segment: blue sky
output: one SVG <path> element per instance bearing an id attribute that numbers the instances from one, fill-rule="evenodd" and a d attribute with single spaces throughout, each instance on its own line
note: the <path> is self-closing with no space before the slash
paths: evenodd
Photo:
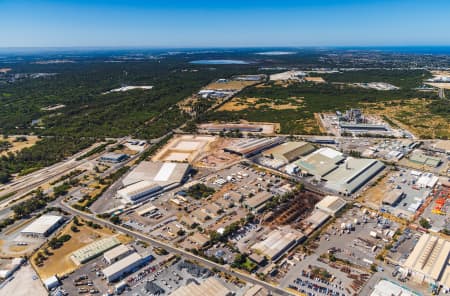
<path id="1" fill-rule="evenodd" d="M 288 46 L 379 46 L 390 45 L 397 46 L 420 45 L 450 45 L 450 1 L 442 0 L 374 0 L 370 1 L 360 0 L 309 0 L 285 0 L 226 1 L 164 0 L 82 0 L 78 1 L 70 0 L 0 0 L 0 47 L 96 46 L 157 47 Z"/>

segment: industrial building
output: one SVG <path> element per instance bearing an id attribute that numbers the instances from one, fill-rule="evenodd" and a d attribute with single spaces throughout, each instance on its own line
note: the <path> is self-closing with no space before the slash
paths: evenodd
<path id="1" fill-rule="evenodd" d="M 190 169 L 190 165 L 185 163 L 164 162 L 160 162 L 142 161 L 124 178 L 123 182 L 124 186 L 128 186 L 135 183 L 142 181 L 146 181 L 154 183 L 162 187 L 166 187 L 174 185 L 178 185 L 182 183 L 186 177 Z"/>
<path id="2" fill-rule="evenodd" d="M 137 269 L 143 265 L 149 262 L 154 258 L 150 255 L 146 256 L 142 256 L 137 253 L 133 253 L 127 256 L 107 267 L 102 270 L 102 274 L 103 273 L 108 282 L 113 282 L 118 280 Z"/>
<path id="3" fill-rule="evenodd" d="M 251 249 L 261 253 L 270 260 L 276 261 L 286 252 L 293 248 L 305 238 L 304 234 L 288 226 L 287 226 L 274 230 L 262 241 L 255 243 L 251 248 Z"/>
<path id="4" fill-rule="evenodd" d="M 339 163 L 345 159 L 342 153 L 330 148 L 322 148 L 317 150 L 295 162 L 293 170 L 300 170 L 302 174 L 306 174 L 315 176 L 320 179 L 331 171 L 337 168 Z"/>
<path id="5" fill-rule="evenodd" d="M 140 181 L 130 185 L 118 191 L 117 194 L 122 198 L 128 203 L 136 203 L 143 199 L 151 196 L 160 191 L 162 187 L 155 183 L 147 181 Z"/>
<path id="6" fill-rule="evenodd" d="M 450 288 L 450 265 L 448 264 L 450 253 L 450 242 L 440 237 L 429 234 L 423 234 L 408 257 L 403 266 L 411 272 L 411 278 L 417 282 L 420 283 L 440 284 L 446 288 Z"/>
<path id="7" fill-rule="evenodd" d="M 323 199 L 315 205 L 315 208 L 328 214 L 328 215 L 335 216 L 338 212 L 344 208 L 346 204 L 345 200 L 337 196 L 333 196 L 329 195 Z"/>
<path id="8" fill-rule="evenodd" d="M 104 238 L 93 242 L 73 252 L 70 258 L 78 265 L 82 264 L 94 258 L 115 247 L 121 243 L 116 237 L 107 237 L 109 238 Z"/>
<path id="9" fill-rule="evenodd" d="M 261 126 L 252 124 L 235 124 L 229 123 L 231 124 L 203 124 L 199 125 L 199 128 L 211 133 L 228 132 L 233 131 L 248 132 L 252 132 L 259 133 L 263 131 L 263 129 Z"/>
<path id="10" fill-rule="evenodd" d="M 223 149 L 227 152 L 234 153 L 245 157 L 249 157 L 257 154 L 263 151 L 263 150 L 271 148 L 275 146 L 284 142 L 284 138 L 280 137 L 276 137 L 272 138 L 260 138 L 242 139 L 235 143 Z"/>
<path id="11" fill-rule="evenodd" d="M 303 142 L 287 142 L 274 147 L 267 150 L 262 153 L 263 156 L 275 159 L 280 161 L 286 164 L 291 162 L 314 151 L 315 147 L 311 143 Z"/>
<path id="12" fill-rule="evenodd" d="M 132 170 L 122 181 L 124 188 L 118 191 L 118 195 L 122 197 L 126 203 L 137 203 L 155 195 L 162 191 L 168 190 L 177 187 L 186 180 L 188 173 L 190 169 L 190 165 L 185 163 L 161 162 L 157 162 L 143 161 Z"/>
<path id="13" fill-rule="evenodd" d="M 109 264 L 111 264 L 120 260 L 125 257 L 134 252 L 134 250 L 130 247 L 126 245 L 121 244 L 108 251 L 105 252 L 103 256 L 104 256 L 105 261 Z"/>
<path id="14" fill-rule="evenodd" d="M 304 235 L 309 235 L 319 228 L 320 227 L 327 221 L 331 218 L 331 215 L 321 210 L 316 209 L 310 216 L 305 219 L 304 219 L 303 223 L 304 227 L 303 226 L 302 231 L 306 234 Z"/>
<path id="15" fill-rule="evenodd" d="M 365 132 L 372 131 L 376 131 L 385 132 L 389 131 L 388 127 L 384 125 L 378 124 L 350 123 L 344 123 L 340 122 L 339 125 L 341 132 L 363 133 Z"/>
<path id="16" fill-rule="evenodd" d="M 420 152 L 415 152 L 411 154 L 409 158 L 410 161 L 421 165 L 425 165 L 431 167 L 438 167 L 441 163 L 442 162 L 440 158 L 426 155 Z"/>
<path id="17" fill-rule="evenodd" d="M 253 196 L 246 199 L 243 203 L 246 207 L 254 211 L 259 211 L 257 210 L 261 207 L 274 196 L 273 195 L 272 193 L 266 191 L 262 191 L 257 193 Z"/>
<path id="18" fill-rule="evenodd" d="M 371 296 L 419 296 L 420 294 L 414 292 L 407 289 L 406 288 L 395 283 L 387 280 L 381 280 L 375 285 L 374 289 L 370 295 Z"/>
<path id="19" fill-rule="evenodd" d="M 34 221 L 20 232 L 23 235 L 28 236 L 41 237 L 45 237 L 49 235 L 61 225 L 63 224 L 64 220 L 63 216 L 51 215 L 43 215 Z"/>
<path id="20" fill-rule="evenodd" d="M 112 153 L 109 153 L 105 154 L 100 157 L 100 161 L 105 162 L 115 163 L 119 163 L 127 159 L 128 157 L 128 155 L 126 154 Z"/>
<path id="21" fill-rule="evenodd" d="M 347 195 L 352 194 L 362 187 L 386 167 L 381 161 L 370 159 L 363 159 L 348 157 L 344 164 L 343 164 L 322 178 L 327 181 L 325 187 L 340 194 Z"/>
<path id="22" fill-rule="evenodd" d="M 405 198 L 405 194 L 402 190 L 398 189 L 393 189 L 395 190 L 390 191 L 383 200 L 382 203 L 382 204 L 387 205 L 394 206 L 398 204 L 402 199 L 404 196 Z"/>
<path id="23" fill-rule="evenodd" d="M 235 294 L 226 287 L 217 279 L 213 277 L 210 277 L 198 284 L 194 281 L 193 281 L 186 285 L 179 288 L 170 294 L 172 296 L 187 296 L 185 295 L 194 296 L 230 296 Z"/>
<path id="24" fill-rule="evenodd" d="M 50 291 L 55 288 L 61 285 L 61 283 L 56 275 L 55 275 L 51 277 L 46 279 L 43 281 L 44 285 L 47 289 L 49 291 Z"/>

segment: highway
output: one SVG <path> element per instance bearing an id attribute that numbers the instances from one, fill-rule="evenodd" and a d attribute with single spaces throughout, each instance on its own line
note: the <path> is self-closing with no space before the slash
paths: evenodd
<path id="1" fill-rule="evenodd" d="M 9 202 L 25 195 L 51 180 L 51 179 L 59 177 L 65 174 L 79 166 L 90 161 L 90 158 L 86 158 L 81 160 L 75 160 L 85 153 L 101 144 L 97 143 L 73 155 L 68 159 L 45 168 L 17 179 L 12 182 L 2 186 L 0 186 L 0 196 L 4 196 L 9 194 L 13 194 L 3 201 L 0 207 L 2 209 L 9 205 Z"/>
<path id="2" fill-rule="evenodd" d="M 210 268 L 214 268 L 223 272 L 228 273 L 246 282 L 261 286 L 274 293 L 285 296 L 292 296 L 297 295 L 276 286 L 270 283 L 261 280 L 248 274 L 239 271 L 228 266 L 224 266 L 195 255 L 189 252 L 152 238 L 152 237 L 146 235 L 112 223 L 106 220 L 101 219 L 92 214 L 91 214 L 74 209 L 67 204 L 61 199 L 60 204 L 64 210 L 74 215 L 77 215 L 85 219 L 88 219 L 100 224 L 116 230 L 153 245 L 154 246 L 163 248 L 172 253 L 180 255 L 188 259 L 199 262 L 199 263 Z"/>

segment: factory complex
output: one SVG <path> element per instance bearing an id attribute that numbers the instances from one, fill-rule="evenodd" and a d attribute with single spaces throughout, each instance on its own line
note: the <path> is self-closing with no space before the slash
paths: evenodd
<path id="1" fill-rule="evenodd" d="M 117 194 L 127 203 L 136 203 L 149 198 L 162 191 L 171 189 L 180 185 L 185 181 L 190 169 L 190 165 L 186 163 L 164 162 L 159 162 L 143 161 L 137 165 L 122 181 L 124 188 L 118 190 Z"/>
<path id="2" fill-rule="evenodd" d="M 404 264 L 404 267 L 408 269 L 412 274 L 412 278 L 416 281 L 420 283 L 424 282 L 434 284 L 442 285 L 448 289 L 450 288 L 450 268 L 449 264 L 450 248 L 450 242 L 447 240 L 431 234 L 423 234 Z"/>
<path id="3" fill-rule="evenodd" d="M 252 250 L 256 251 L 266 257 L 270 260 L 275 261 L 280 258 L 283 254 L 289 250 L 294 247 L 304 239 L 305 235 L 299 231 L 288 227 L 281 227 L 278 229 L 274 230 L 262 241 L 257 243 L 252 246 Z"/>

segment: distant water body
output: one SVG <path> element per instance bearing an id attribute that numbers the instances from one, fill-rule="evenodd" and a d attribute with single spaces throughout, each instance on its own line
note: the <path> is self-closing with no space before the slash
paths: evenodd
<path id="1" fill-rule="evenodd" d="M 189 62 L 192 64 L 214 65 L 223 65 L 236 64 L 241 65 L 248 64 L 250 63 L 242 60 L 237 60 L 219 59 L 214 59 L 208 60 L 210 59 L 206 60 L 196 60 Z"/>
<path id="2" fill-rule="evenodd" d="M 450 46 L 394 46 L 382 46 L 378 47 L 341 47 L 337 49 L 356 50 L 354 49 L 363 50 L 374 50 L 384 52 L 398 53 L 411 54 L 427 54 L 446 55 L 450 55 Z"/>

